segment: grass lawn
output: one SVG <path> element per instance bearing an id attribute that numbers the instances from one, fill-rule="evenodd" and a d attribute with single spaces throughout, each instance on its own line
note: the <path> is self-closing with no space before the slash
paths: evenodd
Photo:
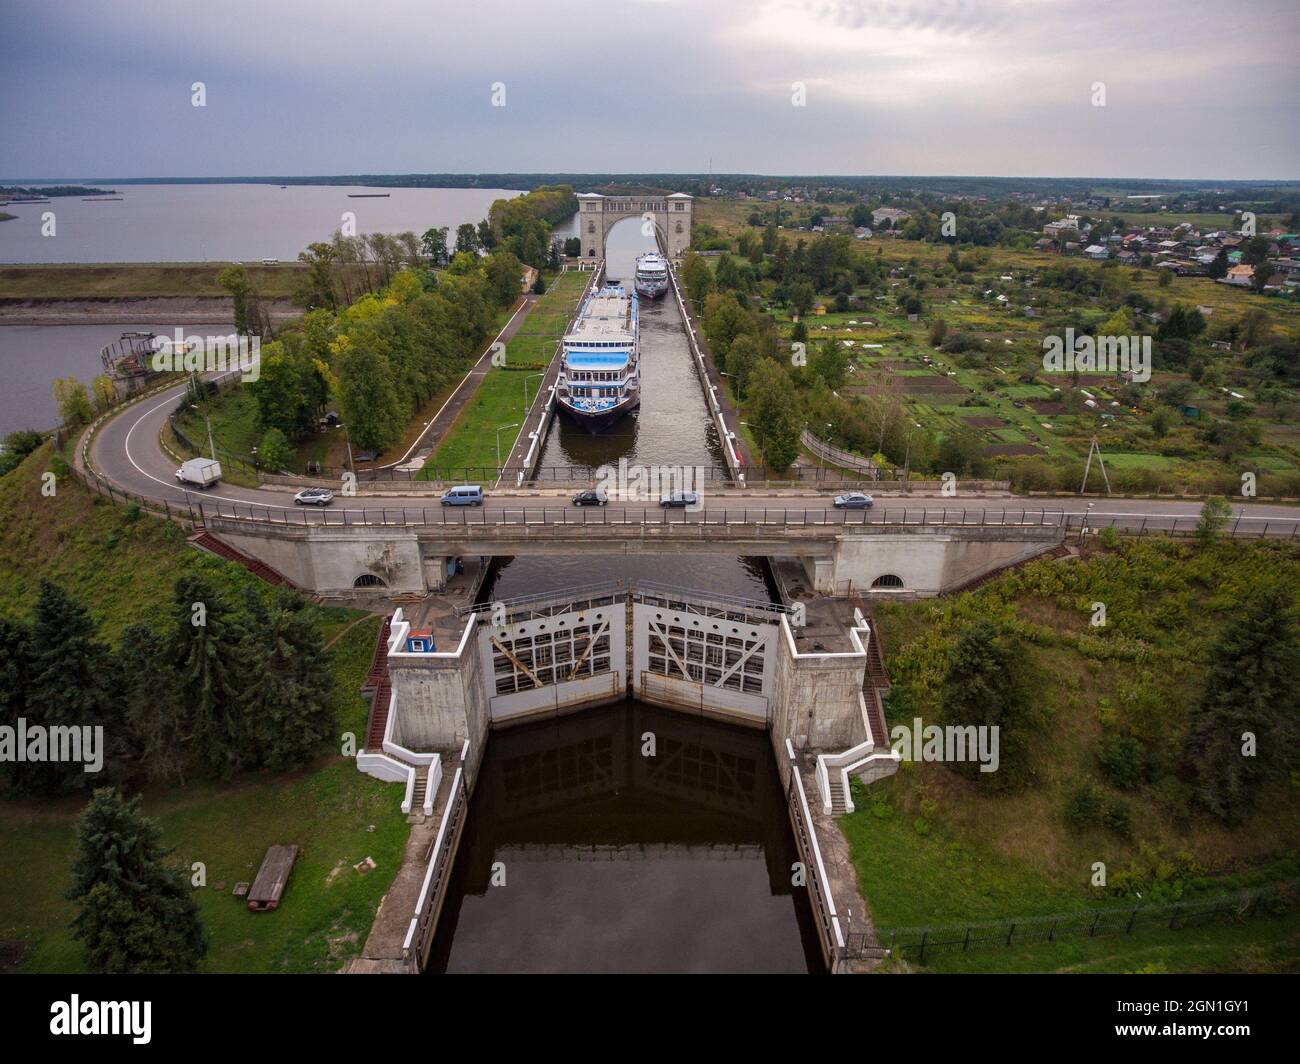
<path id="1" fill-rule="evenodd" d="M 555 354 L 557 346 L 591 275 L 574 270 L 561 274 L 533 307 L 506 348 L 506 365 L 490 369 L 425 468 L 430 477 L 434 469 L 453 470 L 460 468 L 497 467 L 497 428 L 515 425 L 500 432 L 500 456 L 503 463 L 513 447 L 527 410 L 525 403 L 525 381 L 531 374 L 541 372 Z M 542 379 L 534 376 L 527 381 L 528 398 L 531 402 Z"/>
<path id="2" fill-rule="evenodd" d="M 360 774 L 351 760 L 325 753 L 314 766 L 286 776 L 248 775 L 227 783 L 146 789 L 145 812 L 158 818 L 179 868 L 203 861 L 208 885 L 198 890 L 199 905 L 213 944 L 204 968 L 211 971 L 332 971 L 361 946 L 376 908 L 399 863 L 408 830 L 400 811 L 401 789 Z M 99 624 L 101 638 L 114 643 L 127 623 L 158 618 L 170 603 L 174 580 L 187 573 L 200 573 L 228 595 L 266 587 L 240 567 L 188 548 L 178 527 L 143 514 L 135 519 L 63 477 L 53 498 L 40 496 L 40 475 L 52 458 L 48 443 L 0 483 L 0 565 L 9 577 L 0 584 L 0 610 L 11 617 L 27 617 L 44 576 L 87 604 Z M 68 883 L 75 820 L 84 800 L 76 797 L 50 802 L 0 802 L 0 836 L 6 860 L 0 863 L 0 940 L 20 940 L 31 947 L 24 968 L 37 971 L 77 971 L 81 952 L 65 929 L 74 908 L 61 897 Z M 323 640 L 340 637 L 329 653 L 341 732 L 362 733 L 368 708 L 357 692 L 367 670 L 380 620 L 351 609 L 310 607 Z M 235 882 L 252 879 L 268 845 L 292 842 L 304 848 L 279 911 L 252 915 L 229 892 Z M 372 856 L 378 869 L 363 877 L 350 866 Z"/>

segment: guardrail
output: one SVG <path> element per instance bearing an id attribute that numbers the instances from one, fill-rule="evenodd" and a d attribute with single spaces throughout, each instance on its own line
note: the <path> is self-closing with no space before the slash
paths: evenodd
<path id="1" fill-rule="evenodd" d="M 730 507 L 692 511 L 664 507 L 620 508 L 550 507 L 493 509 L 457 507 L 391 507 L 335 510 L 303 507 L 291 510 L 250 503 L 205 500 L 189 492 L 189 514 L 199 522 L 221 519 L 271 526 L 363 527 L 367 526 L 499 528 L 574 527 L 640 527 L 703 530 L 720 527 L 775 528 L 845 528 L 867 533 L 885 533 L 895 528 L 1053 528 L 1064 534 L 1093 534 L 1110 527 L 1127 534 L 1196 535 L 1199 515 L 1093 513 L 1043 509 L 902 507 L 877 510 L 848 510 L 795 507 Z M 1236 538 L 1296 538 L 1300 533 L 1300 518 L 1239 517 L 1230 520 L 1224 532 Z"/>
<path id="2" fill-rule="evenodd" d="M 867 473 L 873 480 L 879 480 L 881 473 L 880 467 L 872 460 L 837 447 L 820 439 L 805 428 L 801 433 L 801 443 L 818 458 L 848 469 Z"/>

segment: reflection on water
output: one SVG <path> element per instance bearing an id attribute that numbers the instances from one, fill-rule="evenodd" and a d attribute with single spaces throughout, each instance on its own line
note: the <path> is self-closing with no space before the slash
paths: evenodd
<path id="1" fill-rule="evenodd" d="M 822 970 L 820 955 L 804 888 L 791 887 L 791 867 L 797 858 L 767 735 L 626 701 L 620 704 L 492 733 L 430 958 L 429 971 L 568 972 L 805 972 Z M 654 736 L 654 756 L 643 756 L 648 734 Z"/>

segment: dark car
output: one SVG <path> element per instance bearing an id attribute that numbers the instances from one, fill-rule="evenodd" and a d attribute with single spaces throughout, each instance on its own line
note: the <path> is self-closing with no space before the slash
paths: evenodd
<path id="1" fill-rule="evenodd" d="M 698 493 L 693 491 L 675 491 L 662 496 L 660 502 L 661 507 L 673 507 L 682 508 L 693 507 L 699 504 L 700 497 Z"/>
<path id="2" fill-rule="evenodd" d="M 589 489 L 580 492 L 574 496 L 572 501 L 574 506 L 604 506 L 609 501 L 606 492 L 602 489 Z"/>

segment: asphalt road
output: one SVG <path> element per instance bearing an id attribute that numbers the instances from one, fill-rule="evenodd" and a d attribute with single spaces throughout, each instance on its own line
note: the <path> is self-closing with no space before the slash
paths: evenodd
<path id="1" fill-rule="evenodd" d="M 455 522 L 490 523 L 657 523 L 671 521 L 781 524 L 878 522 L 883 523 L 1065 523 L 1077 529 L 1085 512 L 1091 527 L 1117 526 L 1130 529 L 1190 530 L 1201 510 L 1199 501 L 1061 498 L 1033 499 L 958 494 L 954 498 L 880 496 L 873 511 L 836 511 L 831 492 L 772 491 L 752 492 L 704 487 L 701 511 L 661 510 L 652 499 L 646 503 L 613 501 L 607 508 L 574 508 L 568 502 L 576 484 L 545 493 L 492 491 L 482 508 L 441 508 L 438 495 L 374 494 L 337 498 L 325 509 L 294 507 L 291 487 L 246 488 L 222 482 L 205 491 L 181 488 L 175 480 L 176 461 L 160 450 L 159 435 L 185 388 L 180 385 L 130 406 L 100 427 L 90 451 L 93 468 L 117 487 L 152 500 L 183 506 L 201 500 L 206 510 L 252 518 L 265 516 L 277 521 L 347 523 Z M 1231 529 L 1240 535 L 1300 535 L 1300 508 L 1286 504 L 1235 504 Z"/>

